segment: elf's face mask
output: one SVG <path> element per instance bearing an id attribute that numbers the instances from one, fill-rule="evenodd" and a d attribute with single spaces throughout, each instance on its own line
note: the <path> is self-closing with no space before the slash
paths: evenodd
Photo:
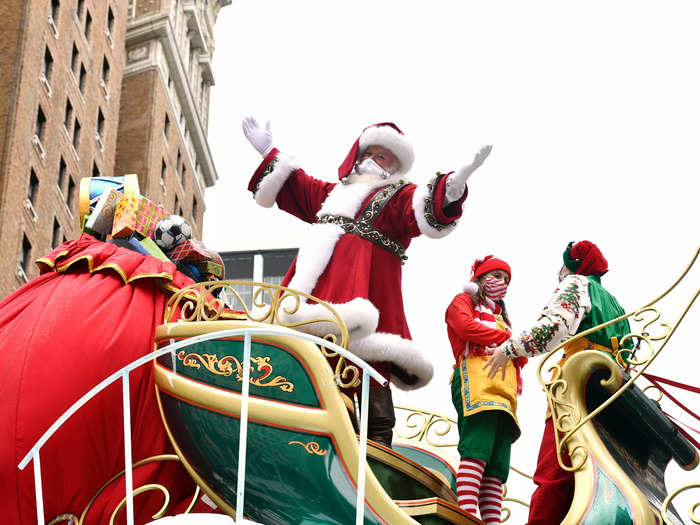
<path id="1" fill-rule="evenodd" d="M 484 291 L 486 296 L 490 299 L 494 301 L 498 301 L 502 299 L 506 295 L 508 284 L 503 280 L 489 276 L 484 279 Z"/>
<path id="2" fill-rule="evenodd" d="M 558 277 L 559 282 L 563 281 L 567 276 L 572 275 L 572 273 L 564 264 L 560 270 Z"/>

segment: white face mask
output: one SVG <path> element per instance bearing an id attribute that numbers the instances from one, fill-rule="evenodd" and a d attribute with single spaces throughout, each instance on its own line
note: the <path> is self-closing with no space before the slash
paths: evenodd
<path id="1" fill-rule="evenodd" d="M 368 158 L 361 162 L 356 165 L 356 170 L 358 174 L 365 175 L 377 175 L 385 179 L 391 176 L 391 174 L 380 166 L 372 159 Z"/>
<path id="2" fill-rule="evenodd" d="M 565 266 L 563 266 L 559 273 L 558 278 L 559 282 L 562 282 L 567 276 L 572 275 L 572 272 Z"/>

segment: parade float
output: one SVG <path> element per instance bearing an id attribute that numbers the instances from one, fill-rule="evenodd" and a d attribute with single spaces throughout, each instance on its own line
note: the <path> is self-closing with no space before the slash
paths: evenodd
<path id="1" fill-rule="evenodd" d="M 225 281 L 215 255 L 188 239 L 186 257 L 172 261 L 177 235 L 164 243 L 150 243 L 158 224 L 120 236 L 122 244 L 100 241 L 93 214 L 109 207 L 97 204 L 104 192 L 88 188 L 84 227 L 95 234 L 64 244 L 40 261 L 44 274 L 10 296 L 0 307 L 0 333 L 25 365 L 7 384 L 17 386 L 17 397 L 5 417 L 12 420 L 11 451 L 4 454 L 3 465 L 16 459 L 10 514 L 19 523 L 142 523 L 167 515 L 217 510 L 240 522 L 243 518 L 263 524 L 314 523 L 332 524 L 369 523 L 478 524 L 482 521 L 458 508 L 456 492 L 455 420 L 418 408 L 396 407 L 402 419 L 392 449 L 367 440 L 368 378 L 386 381 L 366 363 L 347 350 L 349 335 L 342 317 L 328 304 L 296 290 L 260 282 Z M 633 324 L 634 348 L 611 355 L 582 350 L 559 366 L 553 359 L 559 348 L 546 356 L 538 367 L 555 425 L 561 466 L 575 474 L 575 496 L 564 524 L 683 524 L 671 500 L 696 483 L 667 492 L 663 475 L 670 460 L 690 471 L 698 465 L 698 450 L 637 383 L 662 352 L 700 293 L 684 281 L 700 250 L 677 281 L 659 297 L 626 315 Z M 124 305 L 101 310 L 96 301 L 94 317 L 68 299 L 71 293 L 80 304 L 81 290 L 65 290 L 82 279 L 112 296 L 127 295 Z M 673 322 L 664 321 L 656 304 L 670 292 L 690 289 L 691 297 L 681 315 Z M 285 322 L 300 304 L 309 300 L 322 305 L 326 313 L 302 322 Z M 31 318 L 41 330 L 37 337 L 20 336 L 15 327 Z M 504 521 L 509 519 L 508 505 L 526 505 L 527 495 L 517 498 L 505 494 Z M 249 308 L 238 293 L 242 286 L 253 287 L 253 308 Z M 33 393 L 34 405 L 22 398 L 29 384 L 42 391 Z M 360 395 L 352 399 L 342 392 L 345 387 L 359 388 Z M 47 299 L 58 293 L 65 297 L 59 309 Z M 122 312 L 132 310 L 131 325 L 123 326 Z M 47 347 L 71 349 L 70 355 L 48 351 Z M 132 210 L 144 210 L 138 199 L 131 199 Z M 583 337 L 601 327 L 595 327 L 574 337 Z M 122 180 L 121 194 L 130 193 Z"/>

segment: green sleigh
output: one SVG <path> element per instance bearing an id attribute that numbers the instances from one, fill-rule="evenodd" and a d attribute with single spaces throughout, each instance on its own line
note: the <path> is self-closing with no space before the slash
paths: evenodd
<path id="1" fill-rule="evenodd" d="M 246 518 L 263 523 L 389 523 L 460 524 L 483 523 L 457 507 L 455 465 L 443 451 L 449 444 L 430 446 L 420 441 L 425 431 L 414 432 L 412 443 L 398 441 L 392 449 L 368 442 L 364 483 L 359 483 L 362 448 L 352 421 L 353 404 L 341 392 L 337 385 L 357 384 L 361 375 L 354 364 L 336 356 L 334 369 L 328 364 L 329 349 L 298 330 L 306 327 L 281 323 L 278 309 L 292 307 L 304 294 L 265 283 L 220 282 L 195 285 L 172 297 L 166 317 L 180 309 L 181 321 L 162 324 L 155 333 L 158 348 L 181 341 L 177 352 L 163 355 L 154 362 L 154 377 L 163 422 L 179 457 L 197 484 L 218 506 L 234 518 L 240 501 Z M 658 353 L 652 348 L 646 357 L 632 357 L 637 374 L 625 375 L 611 357 L 595 351 L 581 351 L 560 368 L 556 381 L 542 379 L 559 433 L 558 447 L 569 452 L 572 463 L 563 465 L 575 474 L 575 496 L 564 524 L 631 524 L 682 523 L 664 487 L 663 472 L 672 459 L 688 470 L 698 465 L 698 451 L 677 431 L 655 403 L 633 382 Z M 234 286 L 253 285 L 257 310 L 225 315 L 222 304 L 211 295 L 222 288 L 237 296 Z M 239 451 L 244 389 L 245 330 L 250 333 L 250 365 L 248 383 L 244 492 L 240 494 Z M 327 340 L 346 346 L 347 332 L 341 319 L 329 306 L 328 317 L 314 321 L 328 327 Z M 359 522 L 356 504 L 360 484 L 364 493 L 364 515 Z M 674 331 L 669 329 L 664 337 L 638 336 L 650 344 L 666 341 Z M 628 314 L 641 323 L 654 304 Z M 187 338 L 209 338 L 186 345 Z M 454 421 L 432 414 L 448 426 Z"/>

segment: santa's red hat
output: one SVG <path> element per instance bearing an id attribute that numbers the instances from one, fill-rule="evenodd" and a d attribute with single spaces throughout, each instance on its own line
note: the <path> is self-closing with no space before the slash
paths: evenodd
<path id="1" fill-rule="evenodd" d="M 342 179 L 350 174 L 360 154 L 369 146 L 376 145 L 384 147 L 391 151 L 398 160 L 399 164 L 396 174 L 402 175 L 408 173 L 414 161 L 414 153 L 412 147 L 401 130 L 394 123 L 388 122 L 383 122 L 366 127 L 353 145 L 350 151 L 338 170 L 340 179 Z"/>
<path id="2" fill-rule="evenodd" d="M 570 242 L 563 255 L 564 265 L 571 271 L 576 274 L 583 275 L 602 275 L 608 271 L 608 263 L 599 248 L 592 242 L 585 240 L 577 243 Z"/>

